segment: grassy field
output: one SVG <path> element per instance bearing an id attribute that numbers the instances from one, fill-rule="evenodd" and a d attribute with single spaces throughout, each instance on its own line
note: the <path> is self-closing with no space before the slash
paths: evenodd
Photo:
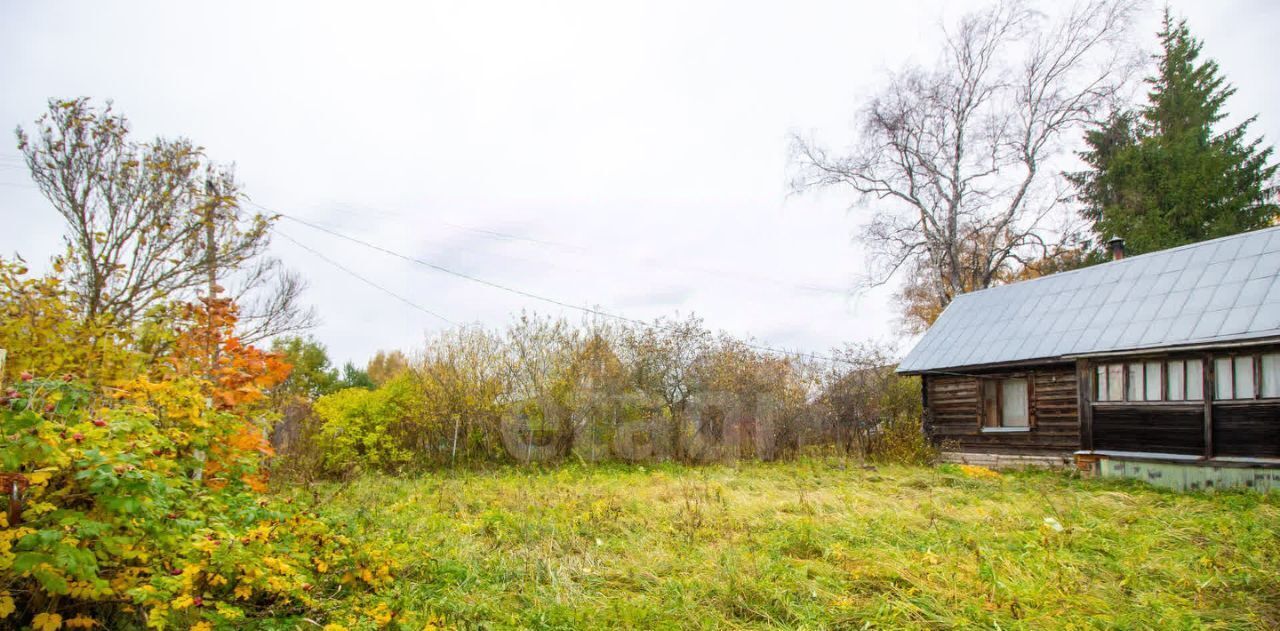
<path id="1" fill-rule="evenodd" d="M 342 515 L 403 559 L 399 579 L 376 595 L 382 614 L 432 616 L 458 627 L 505 628 L 1268 628 L 1280 628 L 1280 497 L 1245 493 L 1175 494 L 1128 483 L 1081 480 L 1057 473 L 991 474 L 954 467 L 868 469 L 835 461 L 813 461 L 705 467 L 574 466 L 547 470 L 513 469 L 476 473 L 448 473 L 408 479 L 373 477 L 320 490 L 325 511 Z M 372 609 L 358 607 L 335 617 L 366 624 Z"/>

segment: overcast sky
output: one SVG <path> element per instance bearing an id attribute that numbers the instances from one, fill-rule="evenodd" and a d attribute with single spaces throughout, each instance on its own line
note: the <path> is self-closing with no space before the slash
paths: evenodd
<path id="1" fill-rule="evenodd" d="M 712 327 L 781 347 L 818 351 L 847 342 L 895 339 L 896 329 L 890 286 L 854 296 L 852 288 L 865 259 L 852 238 L 864 217 L 842 194 L 787 196 L 787 133 L 811 131 L 836 146 L 849 141 L 854 110 L 893 67 L 935 57 L 939 23 L 962 9 L 946 2 L 435 2 L 431 3 L 47 2 L 0 0 L 0 197 L 0 253 L 42 262 L 59 248 L 62 221 L 33 188 L 18 160 L 11 129 L 32 124 L 50 97 L 112 98 L 141 138 L 184 135 L 207 148 L 213 159 L 235 163 L 248 195 L 257 203 L 459 271 L 573 304 L 590 305 L 636 318 L 697 312 Z M 309 301 L 318 307 L 324 322 L 314 333 L 338 360 L 363 361 L 379 348 L 412 348 L 444 324 L 341 272 L 302 248 L 277 237 L 272 252 L 310 279 Z M 1233 114 L 1260 114 L 1254 131 L 1280 139 L 1280 95 L 1273 49 L 1280 36 L 1280 4 L 1266 0 L 1221 2 L 1174 2 L 1239 92 L 1228 105 Z M 555 307 L 448 276 L 284 221 L 280 230 L 387 288 L 454 321 L 503 325 L 523 309 L 559 314 Z M 1149 48 L 1159 21 L 1154 5 L 1135 32 Z"/>

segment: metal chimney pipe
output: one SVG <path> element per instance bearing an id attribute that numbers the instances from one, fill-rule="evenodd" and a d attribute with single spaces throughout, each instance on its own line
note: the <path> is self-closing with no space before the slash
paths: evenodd
<path id="1" fill-rule="evenodd" d="M 1116 236 L 1108 241 L 1108 245 L 1112 260 L 1122 260 L 1125 256 L 1125 244 L 1124 239 Z"/>

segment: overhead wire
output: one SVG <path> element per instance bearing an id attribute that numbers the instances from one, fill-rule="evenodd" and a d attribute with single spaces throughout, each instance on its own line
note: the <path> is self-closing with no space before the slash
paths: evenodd
<path id="1" fill-rule="evenodd" d="M 439 219 L 431 220 L 450 229 L 476 234 L 484 238 L 507 243 L 521 243 L 553 249 L 578 256 L 605 255 L 615 258 L 624 256 L 643 265 L 755 283 L 763 283 L 809 293 L 844 295 L 848 290 L 839 287 L 814 283 L 795 282 L 763 275 L 696 265 L 679 264 L 655 257 L 630 254 L 613 250 L 606 253 L 598 249 L 566 242 L 538 238 L 486 228 L 467 225 Z M 248 204 L 271 213 L 268 208 L 250 200 Z M 404 217 L 395 212 L 379 212 L 383 216 Z M 560 266 L 557 262 L 552 265 Z"/>
<path id="2" fill-rule="evenodd" d="M 380 284 L 359 274 L 315 249 L 306 245 L 275 227 L 271 227 L 273 232 L 351 276 L 391 296 L 417 310 L 432 316 L 454 326 L 463 326 L 462 324 L 454 321 L 432 310 L 417 304 Z"/>
<path id="3" fill-rule="evenodd" d="M 381 246 L 359 238 L 344 234 L 324 226 L 255 203 L 254 205 L 266 211 L 304 226 L 362 246 L 442 273 L 513 294 L 565 308 L 646 328 L 659 330 L 672 328 L 609 312 L 593 307 L 581 306 L 461 272 Z M 853 363 L 846 360 L 811 352 L 794 351 L 743 341 L 742 345 L 757 350 L 787 356 L 812 359 L 836 363 Z M 315 253 L 314 249 L 306 248 Z"/>

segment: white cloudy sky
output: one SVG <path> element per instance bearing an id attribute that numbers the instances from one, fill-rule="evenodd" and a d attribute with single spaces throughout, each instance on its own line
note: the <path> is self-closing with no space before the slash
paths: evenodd
<path id="1" fill-rule="evenodd" d="M 523 290 L 641 318 L 694 311 L 715 328 L 789 348 L 820 350 L 846 342 L 895 336 L 891 288 L 851 295 L 864 256 L 851 238 L 864 215 L 847 209 L 850 199 L 837 194 L 787 197 L 787 131 L 812 131 L 837 144 L 849 138 L 852 112 L 891 67 L 933 57 L 939 21 L 962 10 L 948 2 L 547 2 L 300 3 L 38 2 L 0 0 L 0 129 L 0 254 L 42 261 L 59 248 L 60 219 L 30 185 L 7 130 L 32 123 L 49 96 L 112 98 L 141 136 L 185 135 L 205 146 L 215 159 L 235 162 L 248 194 L 258 203 L 406 253 Z M 337 359 L 362 361 L 379 348 L 412 347 L 443 324 L 369 287 L 281 238 L 273 252 L 308 277 L 324 323 L 315 332 Z M 1261 114 L 1256 131 L 1280 139 L 1280 97 L 1271 50 L 1280 33 L 1280 6 L 1267 0 L 1182 2 L 1173 3 L 1239 89 L 1231 111 Z M 439 274 L 287 222 L 280 227 L 295 238 L 452 320 L 500 326 L 525 307 L 556 314 L 550 306 Z M 1158 24 L 1154 5 L 1136 31 L 1149 44 Z"/>

